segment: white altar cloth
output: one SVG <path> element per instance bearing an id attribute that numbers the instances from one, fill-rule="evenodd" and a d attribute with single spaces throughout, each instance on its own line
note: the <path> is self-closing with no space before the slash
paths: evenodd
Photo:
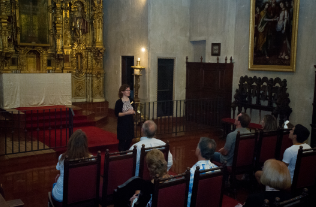
<path id="1" fill-rule="evenodd" d="M 71 91 L 71 73 L 30 73 L 26 74 L 12 73 L 5 73 L 0 75 L 0 108 L 6 108 L 28 107 L 37 106 L 62 105 L 70 105 L 72 104 L 71 100 L 72 96 Z"/>

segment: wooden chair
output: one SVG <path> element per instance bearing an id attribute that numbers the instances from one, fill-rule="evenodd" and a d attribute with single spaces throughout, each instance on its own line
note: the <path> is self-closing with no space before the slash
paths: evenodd
<path id="1" fill-rule="evenodd" d="M 101 159 L 100 152 L 98 152 L 97 156 L 88 158 L 77 159 L 69 160 L 66 155 L 64 162 L 64 175 L 63 198 L 63 202 L 58 202 L 51 198 L 51 192 L 49 192 L 49 206 L 63 206 L 61 207 L 69 206 L 93 206 L 98 207 L 99 192 L 100 176 L 100 161 Z"/>
<path id="2" fill-rule="evenodd" d="M 145 148 L 145 146 L 143 143 L 141 150 L 139 165 L 139 177 L 145 180 L 151 180 L 151 179 L 147 166 L 146 160 L 145 158 L 148 152 L 149 151 L 153 149 L 158 149 L 163 152 L 164 155 L 167 162 L 168 163 L 169 146 L 169 142 L 167 142 L 166 145 Z"/>
<path id="3" fill-rule="evenodd" d="M 122 152 L 109 153 L 108 148 L 106 151 L 104 161 L 104 172 L 102 180 L 102 199 L 100 199 L 102 206 L 107 206 L 113 202 L 113 193 L 116 188 L 124 183 L 129 179 L 135 175 L 136 161 L 137 149 L 135 145 L 134 148 L 135 149 Z"/>
<path id="4" fill-rule="evenodd" d="M 170 176 L 172 177 L 166 179 L 162 179 L 156 178 L 154 182 L 154 192 L 152 198 L 152 207 L 164 207 L 168 206 L 177 207 L 186 207 L 187 205 L 188 190 L 189 186 L 190 178 L 190 169 L 188 168 L 185 173 L 174 176 Z"/>
<path id="5" fill-rule="evenodd" d="M 0 184 L 0 206 L 3 207 L 23 207 L 24 205 L 24 204 L 21 199 L 17 199 L 8 201 L 5 200 L 4 191 L 2 187 L 2 184 Z"/>
<path id="6" fill-rule="evenodd" d="M 279 154 L 278 147 L 278 145 L 280 137 L 280 130 L 274 131 L 265 132 L 261 130 L 259 133 L 259 136 L 256 148 L 255 171 L 256 170 L 261 170 L 261 168 L 266 160 L 274 158 Z"/>
<path id="7" fill-rule="evenodd" d="M 280 198 L 276 197 L 274 203 L 272 201 L 270 204 L 270 201 L 266 199 L 265 198 L 264 203 L 262 207 L 306 207 L 307 205 L 309 195 L 308 194 L 308 190 L 309 189 L 305 188 L 302 194 L 298 196 L 288 200 L 280 202 Z"/>
<path id="8" fill-rule="evenodd" d="M 191 207 L 200 207 L 204 206 L 215 207 L 220 207 L 224 204 L 229 204 L 233 207 L 239 203 L 237 200 L 231 199 L 227 196 L 223 195 L 224 183 L 223 174 L 226 173 L 226 167 L 224 164 L 223 167 L 214 168 L 205 170 L 198 170 L 201 169 L 197 166 L 194 177 L 192 193 L 191 200 Z"/>
<path id="9" fill-rule="evenodd" d="M 231 167 L 227 167 L 228 173 L 230 174 L 231 178 L 231 186 L 233 189 L 235 194 L 236 190 L 236 175 L 242 174 L 244 173 L 248 173 L 252 175 L 254 170 L 254 166 L 255 148 L 257 142 L 258 136 L 258 132 L 256 129 L 256 133 L 242 134 L 238 131 L 236 137 L 235 148 L 232 166 Z"/>
<path id="10" fill-rule="evenodd" d="M 125 183 L 117 187 L 117 188 L 114 192 L 114 207 L 130 207 L 130 200 L 129 200 L 134 194 L 136 190 L 140 190 L 141 193 L 139 194 L 138 199 L 138 206 L 146 206 L 146 205 L 150 199 L 153 192 L 153 185 L 150 181 L 146 181 L 136 176 L 135 176 L 126 181 Z"/>
<path id="11" fill-rule="evenodd" d="M 277 153 L 275 158 L 282 161 L 283 157 L 283 155 L 286 149 L 292 146 L 293 144 L 291 139 L 289 139 L 289 135 L 290 129 L 280 129 L 280 133 L 278 142 L 277 146 L 277 150 L 275 150 L 279 153 Z"/>
<path id="12" fill-rule="evenodd" d="M 297 192 L 302 190 L 304 188 L 311 187 L 315 187 L 316 181 L 316 148 L 309 149 L 305 149 L 301 146 L 299 150 L 298 151 L 297 159 L 295 169 L 292 183 L 291 190 L 292 195 L 296 195 Z"/>

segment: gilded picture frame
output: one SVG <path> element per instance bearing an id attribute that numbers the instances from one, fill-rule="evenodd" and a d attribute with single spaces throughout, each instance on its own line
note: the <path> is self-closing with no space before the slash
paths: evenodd
<path id="1" fill-rule="evenodd" d="M 249 65 L 248 63 L 249 70 L 270 71 L 295 72 L 296 61 L 297 39 L 298 26 L 299 8 L 300 0 L 250 0 L 251 2 L 249 38 Z"/>
<path id="2" fill-rule="evenodd" d="M 15 12 L 16 12 L 15 16 L 18 29 L 19 27 L 19 32 L 17 32 L 17 41 L 18 45 L 23 46 L 29 46 L 48 47 L 52 46 L 52 35 L 49 34 L 53 31 L 52 24 L 52 13 L 49 8 L 51 8 L 52 4 L 52 0 L 17 0 L 17 4 Z"/>

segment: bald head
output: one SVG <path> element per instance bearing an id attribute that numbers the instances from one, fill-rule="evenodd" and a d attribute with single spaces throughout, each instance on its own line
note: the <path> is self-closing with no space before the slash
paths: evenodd
<path id="1" fill-rule="evenodd" d="M 155 124 L 156 123 L 150 120 L 147 120 L 142 126 L 143 137 L 144 136 L 146 136 L 148 138 L 153 138 L 157 129 L 157 125 Z"/>

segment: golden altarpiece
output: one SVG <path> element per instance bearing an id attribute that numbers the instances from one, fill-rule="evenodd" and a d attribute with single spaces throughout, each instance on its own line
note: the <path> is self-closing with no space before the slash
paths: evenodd
<path id="1" fill-rule="evenodd" d="M 88 101 L 89 102 L 97 102 L 104 101 L 104 87 L 103 54 L 105 49 L 103 43 L 103 0 L 0 0 L 0 21 L 0 73 L 72 73 L 72 97 L 74 102 Z"/>

